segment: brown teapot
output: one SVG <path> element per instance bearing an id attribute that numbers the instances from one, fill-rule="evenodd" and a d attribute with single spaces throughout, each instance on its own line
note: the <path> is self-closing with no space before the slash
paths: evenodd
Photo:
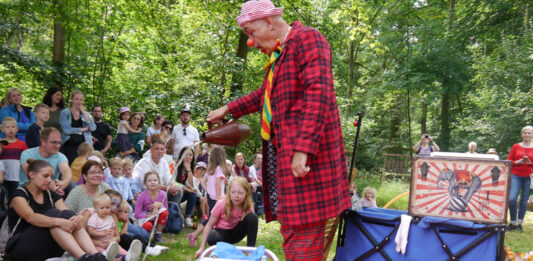
<path id="1" fill-rule="evenodd" d="M 202 142 L 227 146 L 236 147 L 250 136 L 250 129 L 248 125 L 234 121 L 229 121 L 214 128 L 210 122 L 208 125 L 209 130 L 201 134 L 201 138 Z"/>

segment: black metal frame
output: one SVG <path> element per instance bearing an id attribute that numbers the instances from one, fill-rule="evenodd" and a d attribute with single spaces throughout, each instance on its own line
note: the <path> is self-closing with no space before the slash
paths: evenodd
<path id="1" fill-rule="evenodd" d="M 400 224 L 399 222 L 401 217 L 399 216 L 393 219 L 386 219 L 374 218 L 371 220 L 361 215 L 357 211 L 349 210 L 345 210 L 341 215 L 338 238 L 337 243 L 337 247 L 344 247 L 346 235 L 346 226 L 345 222 L 350 221 L 354 223 L 371 243 L 374 247 L 355 259 L 353 260 L 364 260 L 371 255 L 378 252 L 388 261 L 392 260 L 382 248 L 390 241 L 393 234 L 397 231 Z M 449 257 L 449 261 L 459 260 L 461 256 L 467 253 L 485 240 L 496 234 L 498 234 L 496 256 L 496 261 L 503 260 L 504 256 L 504 252 L 503 248 L 505 235 L 505 225 L 501 224 L 497 225 L 490 225 L 486 228 L 479 230 L 486 230 L 486 233 L 455 253 L 451 251 L 440 235 L 440 233 L 448 233 L 469 234 L 469 232 L 462 232 L 450 226 L 450 230 L 442 229 L 437 229 L 434 224 L 431 227 L 441 244 L 443 250 Z M 384 238 L 378 242 L 368 231 L 356 216 L 360 216 L 362 220 L 367 219 L 367 222 L 387 226 L 393 227 L 393 230 Z M 414 217 L 412 221 L 414 223 L 420 222 L 421 218 L 419 217 Z M 440 227 L 448 227 L 444 224 L 439 224 Z M 398 222 L 396 225 L 390 224 L 390 222 Z"/>

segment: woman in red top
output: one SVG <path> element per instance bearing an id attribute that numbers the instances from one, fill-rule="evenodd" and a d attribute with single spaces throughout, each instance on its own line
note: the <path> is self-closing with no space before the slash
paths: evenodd
<path id="1" fill-rule="evenodd" d="M 526 126 L 522 129 L 521 134 L 523 141 L 520 143 L 514 144 L 508 156 L 507 160 L 511 160 L 513 165 L 511 179 L 511 186 L 509 194 L 509 208 L 511 219 L 510 225 L 508 226 L 508 230 L 518 230 L 522 233 L 522 224 L 525 214 L 527 206 L 527 201 L 529 196 L 531 179 L 530 176 L 533 172 L 533 167 L 531 162 L 533 159 L 533 126 Z M 519 192 L 520 194 L 520 201 L 517 207 L 517 202 Z M 518 207 L 518 220 L 517 217 L 517 209 Z"/>

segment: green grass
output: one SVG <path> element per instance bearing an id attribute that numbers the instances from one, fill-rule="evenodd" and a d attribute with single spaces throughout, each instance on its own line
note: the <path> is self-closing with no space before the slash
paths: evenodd
<path id="1" fill-rule="evenodd" d="M 376 202 L 379 207 L 383 207 L 390 201 L 397 196 L 409 190 L 409 184 L 402 182 L 391 182 L 387 181 L 382 183 L 382 185 L 377 189 L 377 193 Z M 398 209 L 407 211 L 409 198 L 408 195 L 400 198 L 390 205 L 388 208 L 393 209 Z"/>
<path id="2" fill-rule="evenodd" d="M 163 244 L 171 249 L 169 253 L 161 255 L 157 257 L 147 257 L 146 260 L 152 260 L 156 261 L 169 260 L 191 261 L 194 260 L 194 255 L 198 248 L 190 246 L 187 237 L 188 234 L 193 231 L 191 228 L 184 228 L 179 235 L 164 234 L 165 244 Z M 278 222 L 265 223 L 264 219 L 259 219 L 259 228 L 257 241 L 257 245 L 263 245 L 268 249 L 274 252 L 280 260 L 285 260 L 283 256 L 282 242 L 283 242 L 280 232 L 280 226 Z M 332 260 L 335 254 L 336 240 L 336 236 L 329 253 L 328 260 Z M 246 246 L 246 238 L 236 245 L 242 246 Z M 201 236 L 198 241 L 198 245 L 200 244 Z"/>
<path id="3" fill-rule="evenodd" d="M 402 193 L 409 190 L 409 180 L 385 181 L 381 183 L 381 176 L 367 172 L 359 172 L 354 181 L 358 184 L 358 191 L 361 192 L 367 186 L 371 186 L 377 189 L 377 206 L 382 207 L 392 199 Z M 179 235 L 165 235 L 166 244 L 171 250 L 168 254 L 162 255 L 156 258 L 147 257 L 147 260 L 194 260 L 194 254 L 197 249 L 188 245 L 187 234 L 193 230 L 186 227 Z M 507 232 L 505 236 L 505 245 L 509 246 L 513 252 L 526 252 L 533 251 L 533 212 L 527 211 L 523 226 L 525 232 Z M 282 239 L 279 228 L 279 223 L 273 222 L 266 224 L 264 220 L 260 218 L 257 245 L 263 245 L 275 253 L 280 260 L 285 260 L 283 256 Z M 407 210 L 408 204 L 408 195 L 392 204 L 389 208 L 396 209 Z M 336 237 L 328 255 L 328 260 L 332 260 L 335 254 L 336 242 Z M 237 245 L 245 245 L 247 239 L 245 239 Z"/>
<path id="4" fill-rule="evenodd" d="M 523 228 L 524 232 L 520 232 L 516 231 L 506 232 L 505 237 L 505 245 L 509 246 L 513 252 L 528 252 L 533 251 L 533 211 L 526 211 L 526 215 L 524 219 Z"/>

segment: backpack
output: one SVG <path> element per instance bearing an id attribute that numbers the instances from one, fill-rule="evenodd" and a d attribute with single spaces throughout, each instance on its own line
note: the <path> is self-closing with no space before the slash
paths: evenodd
<path id="1" fill-rule="evenodd" d="M 183 226 L 184 220 L 183 216 L 181 215 L 179 205 L 175 203 L 169 201 L 168 205 L 169 209 L 168 210 L 169 213 L 166 225 L 165 226 L 163 232 L 168 233 L 179 234 L 181 231 Z"/>
<path id="2" fill-rule="evenodd" d="M 422 146 L 420 145 L 416 153 L 416 154 L 420 153 Z M 430 152 L 433 152 L 434 150 L 433 146 L 428 146 L 430 150 Z"/>

